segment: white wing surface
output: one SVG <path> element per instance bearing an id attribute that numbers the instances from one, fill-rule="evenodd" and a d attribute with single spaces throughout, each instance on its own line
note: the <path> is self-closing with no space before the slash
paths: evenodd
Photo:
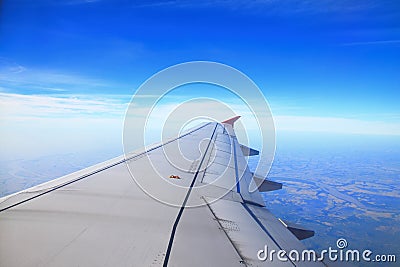
<path id="1" fill-rule="evenodd" d="M 255 150 L 239 145 L 233 129 L 235 118 L 221 123 L 207 123 L 165 143 L 110 160 L 83 170 L 0 199 L 0 267 L 48 266 L 202 266 L 324 266 L 321 262 L 261 261 L 257 258 L 258 251 L 266 246 L 271 250 L 301 250 L 305 249 L 299 239 L 311 236 L 312 232 L 292 226 L 279 220 L 267 210 L 259 191 L 249 193 L 249 186 L 257 178 L 249 171 L 245 156 L 257 154 Z M 260 192 L 281 188 L 272 182 L 260 185 Z"/>

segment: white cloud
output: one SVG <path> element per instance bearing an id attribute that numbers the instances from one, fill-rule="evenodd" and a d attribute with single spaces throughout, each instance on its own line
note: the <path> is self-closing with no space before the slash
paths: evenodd
<path id="1" fill-rule="evenodd" d="M 118 118 L 122 120 L 131 97 L 127 95 L 77 95 L 73 96 L 65 95 L 29 95 L 0 93 L 0 121 L 13 119 L 22 120 L 30 118 Z M 362 134 L 400 135 L 400 122 L 374 121 L 334 117 L 302 116 L 275 115 L 274 118 L 276 129 L 284 131 L 323 132 L 339 133 Z M 159 124 L 167 119 L 172 112 L 173 116 L 171 121 L 181 123 L 191 116 L 207 116 L 219 121 L 235 115 L 241 115 L 243 123 L 247 130 L 255 130 L 257 126 L 248 108 L 236 102 L 226 102 L 219 103 L 215 100 L 205 100 L 191 101 L 186 104 L 175 102 L 174 99 L 169 99 L 155 108 L 151 114 L 148 129 L 157 128 Z M 135 110 L 136 114 L 146 116 L 143 112 L 148 109 L 143 109 L 138 106 Z"/>
<path id="2" fill-rule="evenodd" d="M 75 95 L 76 96 L 48 95 L 26 95 L 18 94 L 0 93 L 0 107 L 1 119 L 14 119 L 32 117 L 58 117 L 62 118 L 92 116 L 107 116 L 105 117 L 119 116 L 123 116 L 129 100 L 129 96 L 111 96 L 113 95 L 103 96 Z"/>
<path id="3" fill-rule="evenodd" d="M 400 123 L 392 122 L 374 121 L 370 121 L 344 118 L 326 117 L 298 116 L 275 116 L 274 118 L 277 130 L 286 131 L 318 132 L 340 133 L 349 134 L 360 134 L 383 135 L 400 135 Z"/>
<path id="4" fill-rule="evenodd" d="M 376 1 L 370 0 L 337 1 L 333 0 L 308 1 L 288 0 L 258 0 L 254 1 L 232 0 L 207 0 L 203 1 L 177 0 L 166 1 L 138 1 L 132 6 L 137 7 L 171 6 L 183 8 L 200 8 L 215 7 L 215 6 L 232 9 L 243 9 L 267 12 L 275 14 L 281 14 L 286 15 L 298 13 L 304 13 L 308 14 L 319 13 L 348 12 L 355 12 L 365 10 L 376 7 Z"/>
<path id="5" fill-rule="evenodd" d="M 378 45 L 395 44 L 399 44 L 400 42 L 400 40 L 382 40 L 378 41 L 371 41 L 355 42 L 343 43 L 342 46 L 354 46 L 371 45 Z"/>
<path id="6" fill-rule="evenodd" d="M 14 94 L 0 93 L 0 145 L 1 149 L 0 160 L 36 158 L 41 156 L 82 151 L 93 151 L 100 148 L 114 148 L 122 150 L 122 135 L 123 117 L 128 100 L 126 96 L 77 96 L 71 97 Z"/>
<path id="7" fill-rule="evenodd" d="M 103 88 L 107 88 L 119 86 L 103 80 L 86 77 L 78 74 L 61 72 L 60 71 L 32 68 L 26 67 L 8 59 L 0 57 L 0 86 L 2 87 L 2 91 L 13 92 L 17 91 L 44 92 L 54 92 L 67 91 L 77 89 L 81 91 L 84 90 L 96 89 L 96 91 Z"/>
<path id="8" fill-rule="evenodd" d="M 131 96 L 111 96 L 91 95 L 69 96 L 27 95 L 0 93 L 0 144 L 2 148 L 0 159 L 23 158 L 34 158 L 40 155 L 51 155 L 55 153 L 93 150 L 104 147 L 122 148 L 122 136 L 125 110 Z M 319 132 L 353 134 L 394 135 L 400 136 L 400 124 L 395 122 L 371 121 L 330 117 L 292 116 L 276 115 L 274 118 L 277 131 L 286 131 L 291 133 L 300 132 Z M 236 114 L 243 116 L 237 127 L 238 134 L 244 131 L 248 134 L 250 146 L 257 147 L 257 139 L 259 135 L 249 110 L 236 103 L 227 104 L 234 111 L 224 110 L 220 104 L 199 102 L 184 106 L 176 110 L 172 122 L 172 127 L 181 127 L 175 123 L 187 122 L 186 118 L 191 116 L 204 114 L 220 121 Z M 180 104 L 170 99 L 153 111 L 151 123 L 146 126 L 148 130 L 156 129 L 160 127 L 171 112 Z M 136 114 L 144 114 L 139 105 Z M 151 131 L 151 135 L 158 131 Z"/>

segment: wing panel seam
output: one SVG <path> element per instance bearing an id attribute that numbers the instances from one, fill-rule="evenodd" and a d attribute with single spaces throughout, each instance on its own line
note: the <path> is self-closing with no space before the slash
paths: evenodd
<path id="1" fill-rule="evenodd" d="M 243 265 L 248 266 L 244 260 L 244 258 L 241 254 L 239 250 L 235 245 L 235 244 L 231 238 L 230 238 L 228 234 L 224 228 L 216 215 L 210 206 L 210 205 L 205 198 L 206 197 L 201 197 L 205 202 L 208 208 L 214 217 L 217 222 L 219 226 L 222 230 L 229 241 L 232 245 L 234 249 L 238 255 L 240 257 L 241 261 L 240 263 L 245 264 Z"/>
<path id="2" fill-rule="evenodd" d="M 246 203 L 241 203 L 242 205 L 249 214 L 253 219 L 259 226 L 271 239 L 278 247 L 280 250 L 284 250 L 283 249 L 275 239 L 269 232 L 257 217 L 250 209 L 247 205 Z M 292 266 L 296 266 L 293 262 L 293 261 L 289 259 L 289 261 L 294 265 Z"/>
<path id="3" fill-rule="evenodd" d="M 194 185 L 196 180 L 204 161 L 215 133 L 218 126 L 218 124 L 217 123 L 212 134 L 210 140 L 200 163 L 192 181 L 190 185 L 189 189 L 187 193 L 180 209 L 173 225 L 170 237 L 167 248 L 166 254 L 164 260 L 163 267 L 167 267 L 174 239 L 178 224 L 185 208 L 186 204 Z"/>

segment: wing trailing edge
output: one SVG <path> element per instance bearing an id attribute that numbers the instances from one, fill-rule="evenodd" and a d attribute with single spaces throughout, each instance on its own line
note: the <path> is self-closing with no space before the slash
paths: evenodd
<path id="1" fill-rule="evenodd" d="M 244 157 L 245 156 L 252 156 L 259 155 L 259 151 L 255 149 L 248 147 L 244 145 L 240 144 L 240 147 L 242 151 Z"/>
<path id="2" fill-rule="evenodd" d="M 315 232 L 315 231 L 307 229 L 306 229 L 302 226 L 291 222 L 282 220 L 283 219 L 278 219 L 286 228 L 300 240 L 306 239 L 311 237 L 314 236 Z"/>
<path id="3" fill-rule="evenodd" d="M 282 183 L 276 182 L 269 180 L 264 179 L 254 174 L 253 175 L 253 179 L 258 188 L 259 191 L 262 192 L 274 191 L 277 190 L 282 189 Z"/>
<path id="4" fill-rule="evenodd" d="M 262 181 L 256 181 L 256 184 L 259 184 L 258 188 L 260 192 L 264 192 L 273 191 L 277 190 L 282 189 L 282 183 L 280 183 L 268 180 L 264 180 Z M 256 179 L 258 179 L 257 177 Z"/>

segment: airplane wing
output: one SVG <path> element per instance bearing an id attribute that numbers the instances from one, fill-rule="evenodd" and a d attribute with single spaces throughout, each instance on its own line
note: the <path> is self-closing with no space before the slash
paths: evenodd
<path id="1" fill-rule="evenodd" d="M 313 232 L 289 224 L 278 219 L 268 211 L 259 191 L 277 190 L 281 185 L 270 181 L 258 183 L 260 188 L 250 193 L 249 186 L 257 180 L 248 168 L 245 156 L 257 154 L 255 150 L 242 146 L 236 138 L 233 125 L 236 118 L 220 123 L 205 123 L 177 137 L 151 147 L 122 156 L 0 199 L 0 266 L 160 266 L 324 266 L 322 262 L 280 261 L 259 261 L 257 252 L 266 247 L 270 250 L 297 250 L 301 252 L 305 248 L 299 240 L 313 235 Z"/>

